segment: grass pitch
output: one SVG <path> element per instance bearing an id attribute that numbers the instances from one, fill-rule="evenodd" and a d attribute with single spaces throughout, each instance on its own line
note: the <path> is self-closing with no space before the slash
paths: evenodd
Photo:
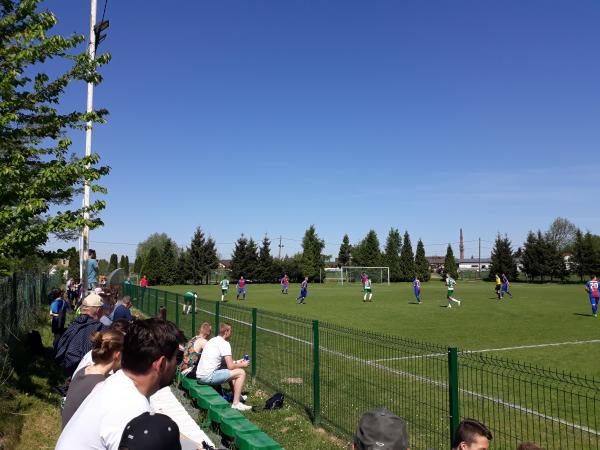
<path id="1" fill-rule="evenodd" d="M 458 283 L 454 295 L 462 301 L 461 307 L 446 308 L 446 289 L 442 282 L 435 280 L 422 284 L 422 304 L 417 304 L 410 283 L 396 283 L 389 285 L 373 285 L 373 302 L 364 302 L 360 284 L 339 285 L 335 284 L 310 284 L 306 305 L 298 305 L 295 300 L 300 291 L 298 285 L 291 285 L 288 295 L 282 295 L 278 285 L 247 285 L 247 301 L 236 301 L 235 286 L 231 286 L 227 298 L 228 302 L 275 312 L 414 339 L 449 346 L 456 346 L 463 350 L 473 350 L 500 357 L 512 359 L 587 376 L 600 377 L 600 319 L 592 316 L 589 301 L 582 285 L 536 284 L 514 283 L 510 286 L 513 298 L 506 296 L 500 301 L 496 300 L 493 283 L 477 281 Z M 215 285 L 201 286 L 162 286 L 158 289 L 181 293 L 194 290 L 201 299 L 220 300 L 220 287 Z"/>

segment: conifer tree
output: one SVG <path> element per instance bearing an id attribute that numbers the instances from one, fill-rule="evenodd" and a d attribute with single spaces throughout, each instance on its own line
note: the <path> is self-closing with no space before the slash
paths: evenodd
<path id="1" fill-rule="evenodd" d="M 311 225 L 306 231 L 302 243 L 303 251 L 301 255 L 301 268 L 304 276 L 307 276 L 311 282 L 319 277 L 320 272 L 324 267 L 324 259 L 322 253 L 325 246 L 324 241 L 319 238 L 314 225 Z"/>
<path id="2" fill-rule="evenodd" d="M 169 239 L 163 244 L 163 248 L 160 254 L 160 266 L 161 284 L 170 285 L 174 284 L 177 277 L 177 265 L 178 257 L 177 253 L 178 249 L 175 243 Z"/>
<path id="3" fill-rule="evenodd" d="M 512 248 L 512 243 L 506 235 L 503 238 L 499 233 L 495 240 L 494 246 L 492 250 L 489 277 L 490 280 L 494 280 L 496 273 L 500 275 L 505 273 L 509 280 L 516 280 L 518 276 L 517 266 Z"/>
<path id="4" fill-rule="evenodd" d="M 142 267 L 142 258 L 141 256 L 137 256 L 134 262 L 133 271 L 136 274 L 140 275 Z"/>
<path id="5" fill-rule="evenodd" d="M 523 271 L 531 282 L 537 277 L 542 277 L 543 273 L 542 260 L 543 257 L 542 250 L 538 237 L 541 238 L 541 234 L 539 230 L 537 235 L 530 231 L 523 246 L 522 257 L 522 261 Z"/>
<path id="6" fill-rule="evenodd" d="M 98 269 L 99 275 L 107 275 L 108 273 L 109 263 L 107 260 L 103 259 L 99 259 L 98 262 Z"/>
<path id="7" fill-rule="evenodd" d="M 278 274 L 275 270 L 273 258 L 270 253 L 270 246 L 271 242 L 266 235 L 263 239 L 259 254 L 258 265 L 258 273 L 257 277 L 260 282 L 273 282 L 277 280 Z"/>
<path id="8" fill-rule="evenodd" d="M 444 263 L 444 272 L 443 270 L 444 275 L 449 274 L 451 277 L 456 278 L 458 277 L 458 269 L 455 257 L 454 258 L 453 250 L 450 244 L 448 244 L 447 250 Z"/>
<path id="9" fill-rule="evenodd" d="M 240 238 L 236 241 L 234 249 L 231 260 L 232 278 L 236 280 L 243 276 L 246 278 L 249 278 L 247 271 L 246 262 L 248 258 L 247 253 L 248 241 L 242 233 Z"/>
<path id="10" fill-rule="evenodd" d="M 343 237 L 342 243 L 339 250 L 337 264 L 341 267 L 350 265 L 351 261 L 351 253 L 352 247 L 350 244 L 349 238 L 346 233 Z"/>
<path id="11" fill-rule="evenodd" d="M 79 253 L 75 247 L 72 247 L 67 250 L 69 260 L 68 269 L 68 276 L 78 280 L 80 275 L 79 260 Z"/>
<path id="12" fill-rule="evenodd" d="M 108 269 L 108 273 L 110 273 L 118 268 L 118 258 L 117 254 L 113 253 L 112 255 L 111 253 Z"/>
<path id="13" fill-rule="evenodd" d="M 412 281 L 415 276 L 415 272 L 414 255 L 412 250 L 412 246 L 409 235 L 407 231 L 405 231 L 403 243 L 400 256 L 400 271 L 401 281 Z"/>
<path id="14" fill-rule="evenodd" d="M 210 237 L 206 240 L 205 247 L 205 255 L 206 265 L 204 270 L 205 280 L 207 285 L 209 282 L 211 272 L 217 269 L 219 264 L 219 260 L 218 253 L 216 247 L 216 243 L 212 237 Z"/>
<path id="15" fill-rule="evenodd" d="M 431 274 L 430 276 L 429 264 L 426 258 L 425 250 L 424 245 L 421 239 L 419 239 L 417 245 L 415 257 L 415 268 L 416 274 L 422 282 L 429 281 Z"/>
<path id="16" fill-rule="evenodd" d="M 123 267 L 125 275 L 127 278 L 130 274 L 130 265 L 128 255 L 125 255 L 124 259 L 124 263 L 122 267 Z"/>
<path id="17" fill-rule="evenodd" d="M 352 256 L 355 263 L 354 265 L 370 267 L 374 267 L 381 266 L 382 260 L 382 254 L 380 248 L 380 244 L 376 233 L 374 230 L 370 230 L 362 241 L 358 245 L 353 247 L 352 252 Z"/>
<path id="18" fill-rule="evenodd" d="M 157 247 L 152 247 L 149 252 L 146 258 L 144 271 L 143 275 L 146 275 L 149 284 L 156 285 L 162 283 L 161 274 L 161 256 L 159 251 Z"/>
<path id="19" fill-rule="evenodd" d="M 201 227 L 197 227 L 193 236 L 186 259 L 188 266 L 185 272 L 192 284 L 198 284 L 207 283 L 211 270 L 217 267 L 218 261 L 215 244 L 213 238 L 206 239 Z"/>
<path id="20" fill-rule="evenodd" d="M 397 228 L 391 228 L 387 237 L 384 256 L 385 265 L 389 266 L 390 276 L 390 281 L 396 282 L 401 280 L 400 253 L 401 249 L 401 237 Z"/>
<path id="21" fill-rule="evenodd" d="M 246 257 L 244 265 L 247 274 L 246 278 L 253 280 L 257 277 L 258 271 L 258 266 L 259 260 L 258 251 L 258 247 L 255 241 L 250 237 L 246 250 Z"/>

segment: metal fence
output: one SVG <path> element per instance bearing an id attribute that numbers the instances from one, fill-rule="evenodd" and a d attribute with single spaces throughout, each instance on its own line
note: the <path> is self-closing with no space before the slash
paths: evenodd
<path id="1" fill-rule="evenodd" d="M 47 295 L 52 285 L 56 280 L 43 273 L 16 273 L 11 276 L 0 278 L 0 342 L 6 342 L 12 336 L 18 336 L 18 334 L 35 324 L 36 316 L 39 312 L 42 306 L 48 306 Z"/>
<path id="2" fill-rule="evenodd" d="M 313 421 L 344 437 L 351 438 L 362 413 L 369 408 L 384 406 L 408 421 L 411 450 L 450 449 L 451 436 L 462 418 L 471 417 L 486 423 L 494 433 L 491 449 L 514 449 L 522 441 L 535 441 L 546 449 L 600 449 L 600 392 L 598 381 L 489 356 L 437 345 L 249 308 L 238 304 L 222 303 L 201 299 L 192 306 L 192 314 L 183 314 L 183 295 L 125 284 L 124 292 L 132 297 L 134 305 L 146 314 L 155 315 L 164 307 L 168 318 L 189 335 L 194 335 L 202 322 L 209 322 L 216 331 L 220 322 L 227 321 L 233 325 L 232 346 L 237 357 L 249 353 L 251 360 L 251 375 L 261 383 L 284 393 L 307 411 Z"/>

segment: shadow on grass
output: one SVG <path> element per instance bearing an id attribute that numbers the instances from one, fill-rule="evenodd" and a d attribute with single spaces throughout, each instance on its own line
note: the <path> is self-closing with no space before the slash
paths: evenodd
<path id="1" fill-rule="evenodd" d="M 573 315 L 581 316 L 586 317 L 593 317 L 593 314 L 589 313 L 573 313 Z"/>

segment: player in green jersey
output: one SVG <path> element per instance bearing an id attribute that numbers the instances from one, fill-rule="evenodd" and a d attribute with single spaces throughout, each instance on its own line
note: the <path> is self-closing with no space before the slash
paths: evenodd
<path id="1" fill-rule="evenodd" d="M 229 281 L 227 278 L 224 278 L 220 283 L 221 287 L 221 291 L 222 295 L 221 296 L 221 302 L 223 302 L 225 301 L 225 297 L 228 293 Z"/>
<path id="2" fill-rule="evenodd" d="M 456 285 L 456 281 L 448 274 L 447 273 L 446 278 L 447 294 L 448 308 L 451 308 L 451 302 L 455 302 L 459 307 L 461 303 L 461 301 L 460 300 L 453 297 L 454 293 L 454 289 Z"/>
<path id="3" fill-rule="evenodd" d="M 364 294 L 363 298 L 363 302 L 370 301 L 372 301 L 372 282 L 370 278 L 367 278 L 365 282 L 364 281 L 363 290 Z"/>

